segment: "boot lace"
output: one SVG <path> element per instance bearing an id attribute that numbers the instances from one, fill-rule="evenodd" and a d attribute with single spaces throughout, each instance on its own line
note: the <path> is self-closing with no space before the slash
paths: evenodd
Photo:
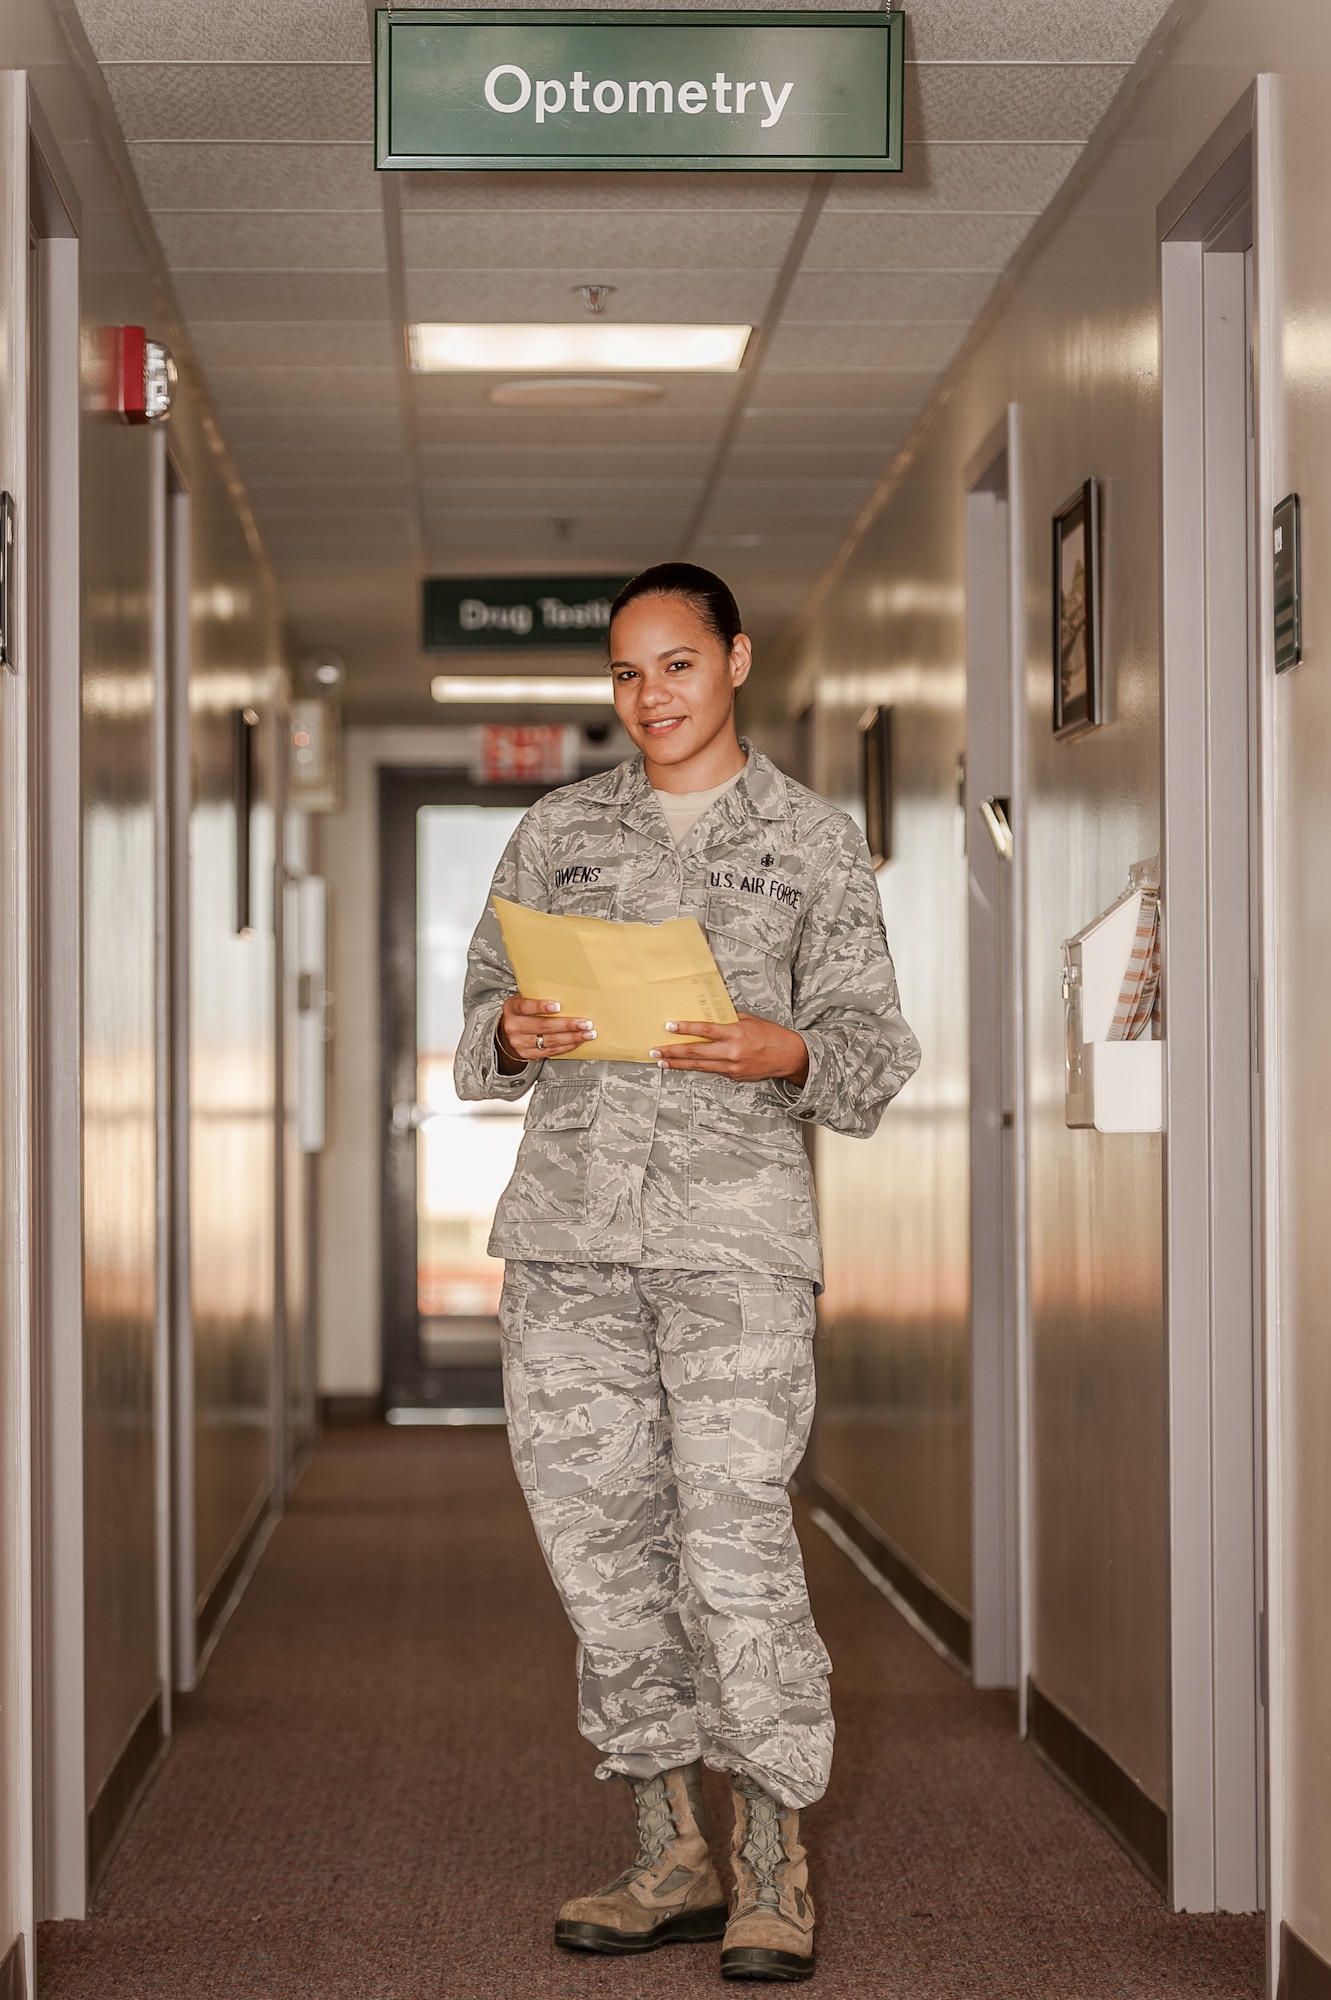
<path id="1" fill-rule="evenodd" d="M 649 1780 L 631 1780 L 638 1823 L 638 1855 L 621 1876 L 604 1893 L 608 1894 L 626 1886 L 659 1860 L 676 1831 L 670 1800 L 664 1776 L 659 1774 Z"/>
<path id="2" fill-rule="evenodd" d="M 781 1830 L 780 1809 L 776 1801 L 755 1787 L 754 1791 L 744 1790 L 747 1805 L 745 1838 L 739 1852 L 754 1878 L 756 1886 L 755 1902 L 758 1907 L 775 1910 L 780 1908 L 781 1898 L 778 1873 L 787 1856 Z"/>

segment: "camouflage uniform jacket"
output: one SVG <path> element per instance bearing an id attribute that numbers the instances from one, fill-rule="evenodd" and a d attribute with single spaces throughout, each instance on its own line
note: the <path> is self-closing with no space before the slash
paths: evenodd
<path id="1" fill-rule="evenodd" d="M 701 923 L 737 1008 L 799 1030 L 809 1050 L 809 1075 L 803 1088 L 624 1063 L 571 1060 L 533 1064 L 509 1077 L 498 1068 L 493 1037 L 502 1006 L 516 986 L 489 902 L 472 940 L 464 997 L 465 1025 L 454 1068 L 461 1099 L 517 1098 L 535 1086 L 515 1172 L 498 1206 L 489 1252 L 508 1259 L 747 1269 L 822 1281 L 816 1205 L 800 1121 L 811 1121 L 848 1135 L 868 1136 L 919 1062 L 919 1048 L 901 1014 L 875 878 L 863 838 L 849 817 L 785 776 L 751 747 L 739 783 L 713 803 L 677 848 L 639 758 L 546 795 L 524 816 L 499 864 L 492 891 L 536 910 L 652 923 L 691 914 Z"/>

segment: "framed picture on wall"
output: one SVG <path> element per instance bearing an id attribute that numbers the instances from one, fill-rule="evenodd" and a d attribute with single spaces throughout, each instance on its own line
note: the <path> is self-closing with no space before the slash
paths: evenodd
<path id="1" fill-rule="evenodd" d="M 890 860 L 892 852 L 892 709 L 878 705 L 868 710 L 860 721 L 863 762 L 863 789 L 866 835 L 875 869 Z"/>
<path id="2" fill-rule="evenodd" d="M 1100 725 L 1102 718 L 1100 623 L 1100 549 L 1098 483 L 1090 478 L 1053 516 L 1053 729 L 1056 737 L 1069 738 Z"/>

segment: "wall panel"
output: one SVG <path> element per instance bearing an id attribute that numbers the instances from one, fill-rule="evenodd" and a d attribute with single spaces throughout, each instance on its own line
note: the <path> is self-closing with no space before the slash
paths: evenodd
<path id="1" fill-rule="evenodd" d="M 828 1251 L 822 1464 L 917 1569 L 965 1605 L 966 1184 L 964 1012 L 960 1000 L 966 885 L 942 830 L 955 817 L 952 755 L 962 742 L 964 469 L 1013 401 L 1021 407 L 1026 628 L 1031 1327 L 1033 1674 L 1042 1689 L 1160 1805 L 1166 1800 L 1167 1549 L 1160 1141 L 1068 1130 L 1064 1123 L 1060 943 L 1111 901 L 1159 840 L 1159 438 L 1156 204 L 1260 69 L 1290 64 L 1303 78 L 1326 73 L 1328 25 L 1291 1 L 1252 12 L 1233 0 L 1196 0 L 1036 236 L 940 407 L 895 468 L 882 507 L 809 621 L 788 664 L 790 710 L 818 700 L 823 788 L 843 803 L 853 796 L 856 716 L 869 701 L 897 702 L 902 818 L 883 893 L 907 1011 L 925 1046 L 921 1070 L 868 1148 L 819 1140 Z M 1300 1232 L 1287 1366 L 1317 1438 L 1331 1412 L 1323 1230 L 1311 1225 L 1325 1186 L 1325 1117 L 1313 1114 L 1331 1079 L 1313 1024 L 1326 978 L 1319 873 L 1311 867 L 1286 922 L 1293 981 L 1285 1004 L 1301 1067 L 1288 1138 Z M 1050 516 L 1088 475 L 1103 482 L 1108 723 L 1092 738 L 1060 745 L 1050 735 Z M 1301 81 L 1285 112 L 1298 169 L 1281 183 L 1288 259 L 1307 264 L 1301 308 L 1285 332 L 1302 357 L 1299 469 L 1285 481 L 1319 497 L 1326 487 L 1331 273 L 1316 218 L 1331 160 L 1313 83 Z M 1298 1445 L 1290 1471 L 1298 1614 L 1294 1711 L 1320 1752 L 1300 1759 L 1294 1852 L 1316 1857 L 1305 1879 L 1328 1880 L 1331 1709 L 1313 1663 L 1327 1648 L 1324 1572 L 1331 1541 L 1323 1450 Z M 1292 853 L 1314 853 L 1331 713 L 1306 667 L 1279 699 L 1303 724 L 1284 752 L 1282 813 Z M 1331 1917 L 1322 1894 L 1301 1913 L 1326 1944 Z"/>
<path id="2" fill-rule="evenodd" d="M 153 1443 L 168 1395 L 154 1368 L 157 1240 L 155 1125 L 154 639 L 153 482 L 162 475 L 153 437 L 100 413 L 94 387 L 98 327 L 126 322 L 145 326 L 174 350 L 182 377 L 168 435 L 193 502 L 191 684 L 196 738 L 206 736 L 208 715 L 245 698 L 259 702 L 269 734 L 255 825 L 258 902 L 271 897 L 276 736 L 283 695 L 283 634 L 272 580 L 239 505 L 154 241 L 136 208 L 115 130 L 104 125 L 54 7 L 0 3 L 0 58 L 25 68 L 81 204 L 81 309 L 85 374 L 81 431 L 83 940 L 85 1323 L 86 1743 L 88 1812 L 103 1800 L 93 1839 L 114 1835 L 109 1802 L 128 1803 L 121 1757 L 160 1694 L 158 1592 L 160 1548 Z M 208 1229 L 194 1295 L 203 1352 L 204 1506 L 213 1544 L 222 1544 L 268 1494 L 267 1415 L 273 1311 L 273 974 L 271 928 L 242 947 L 206 988 L 205 1051 L 217 1019 L 242 1102 L 243 1156 L 219 1172 L 206 1162 L 197 1198 L 208 1223 L 229 1212 L 230 1256 L 216 1256 Z M 201 938 L 228 934 L 235 895 L 204 873 L 194 887 L 193 926 Z M 220 1367 L 210 1369 L 212 1329 L 239 1324 Z M 202 792 L 208 757 L 194 757 Z"/>

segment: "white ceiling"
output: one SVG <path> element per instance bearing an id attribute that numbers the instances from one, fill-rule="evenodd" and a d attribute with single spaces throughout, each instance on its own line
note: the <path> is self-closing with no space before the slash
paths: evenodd
<path id="1" fill-rule="evenodd" d="M 387 719 L 428 715 L 431 663 L 418 650 L 418 579 L 423 571 L 627 570 L 684 553 L 727 574 L 759 643 L 774 640 L 826 565 L 1023 237 L 1061 183 L 1168 2 L 1129 0 L 1095 11 L 1060 0 L 919 0 L 907 9 L 905 171 L 898 176 L 553 173 L 375 174 L 370 43 L 365 0 L 78 0 L 189 327 L 302 644 L 335 647 L 348 661 L 350 713 Z M 661 377 L 662 401 L 623 412 L 558 413 L 493 407 L 494 377 L 410 377 L 403 362 L 403 319 L 536 320 L 582 317 L 574 286 L 593 281 L 615 285 L 606 316 L 625 320 L 748 321 L 767 330 L 756 375 Z"/>

